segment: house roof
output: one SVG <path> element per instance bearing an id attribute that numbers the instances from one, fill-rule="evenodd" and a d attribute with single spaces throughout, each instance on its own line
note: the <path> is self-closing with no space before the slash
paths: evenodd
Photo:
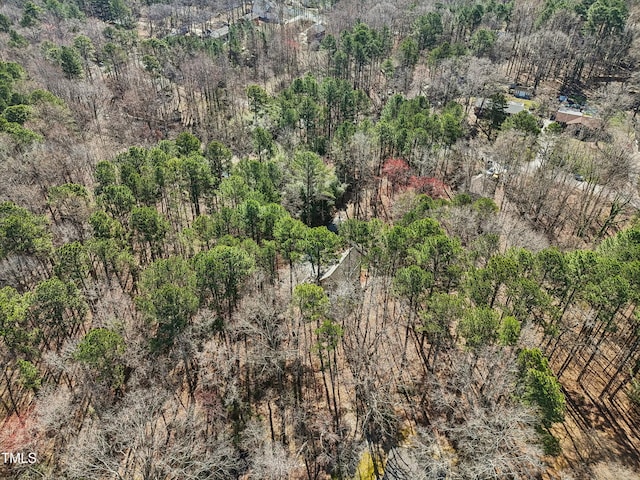
<path id="1" fill-rule="evenodd" d="M 524 104 L 519 102 L 508 101 L 505 109 L 505 113 L 509 115 L 513 115 L 518 113 L 524 110 Z M 478 98 L 475 103 L 476 108 L 486 109 L 490 109 L 492 106 L 492 102 L 490 99 L 482 98 Z"/>
<path id="2" fill-rule="evenodd" d="M 297 17 L 298 12 L 294 7 L 288 6 L 285 2 L 273 0 L 253 0 L 252 11 L 257 17 L 261 21 L 273 23 L 285 23 L 285 19 Z M 311 20 L 310 15 L 301 15 L 309 20 Z"/>
<path id="3" fill-rule="evenodd" d="M 211 38 L 217 39 L 222 38 L 227 36 L 229 32 L 229 28 L 228 26 L 224 26 L 220 28 L 215 30 L 210 34 Z"/>
<path id="4" fill-rule="evenodd" d="M 573 115 L 578 116 L 582 116 L 583 114 L 580 110 L 573 108 L 565 107 L 561 107 L 558 109 L 558 113 L 564 113 Z"/>
<path id="5" fill-rule="evenodd" d="M 578 117 L 574 119 L 567 122 L 566 121 L 567 125 L 583 125 L 591 129 L 595 129 L 601 126 L 601 120 L 591 117 L 583 116 L 582 117 Z"/>
<path id="6" fill-rule="evenodd" d="M 560 107 L 554 116 L 555 121 L 559 123 L 563 123 L 567 125 L 583 125 L 590 128 L 598 128 L 601 124 L 601 120 L 598 119 L 586 114 L 579 110 L 565 107 Z"/>
<path id="7" fill-rule="evenodd" d="M 353 249 L 353 247 L 349 247 L 346 251 L 342 253 L 341 257 L 338 262 L 331 266 L 327 272 L 321 277 L 320 281 L 322 282 L 330 278 L 338 268 L 344 261 L 349 255 Z"/>
<path id="8" fill-rule="evenodd" d="M 259 19 L 259 14 L 256 12 L 251 12 L 249 13 L 248 13 L 243 16 L 243 20 L 249 21 L 253 21 Z"/>
<path id="9" fill-rule="evenodd" d="M 578 110 L 571 109 L 565 108 L 560 108 L 555 115 L 555 121 L 559 123 L 564 123 L 568 124 L 573 121 L 582 117 L 583 117 L 583 113 Z"/>
<path id="10" fill-rule="evenodd" d="M 269 0 L 258 0 L 253 3 L 252 12 L 258 19 L 269 22 L 280 22 L 280 16 L 278 13 L 277 5 L 273 1 Z"/>
<path id="11" fill-rule="evenodd" d="M 516 114 L 524 110 L 524 104 L 522 103 L 510 101 L 508 102 L 507 103 L 507 107 L 505 110 L 506 114 L 512 115 Z"/>
<path id="12" fill-rule="evenodd" d="M 322 24 L 316 23 L 307 29 L 307 34 L 317 35 L 321 35 L 325 33 L 326 29 Z"/>

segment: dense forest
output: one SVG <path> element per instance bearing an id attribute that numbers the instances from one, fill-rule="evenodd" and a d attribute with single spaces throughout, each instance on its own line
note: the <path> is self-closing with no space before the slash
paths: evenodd
<path id="1" fill-rule="evenodd" d="M 397 480 L 444 479 L 640 479 L 640 159 L 637 116 L 640 105 L 639 5 L 623 0 L 469 0 L 380 2 L 368 0 L 4 0 L 0 6 L 0 401 L 0 479 L 291 479 Z"/>

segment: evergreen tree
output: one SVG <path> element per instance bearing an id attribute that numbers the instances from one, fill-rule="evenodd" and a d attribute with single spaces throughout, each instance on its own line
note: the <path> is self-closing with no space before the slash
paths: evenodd
<path id="1" fill-rule="evenodd" d="M 75 48 L 63 46 L 60 49 L 60 64 L 63 72 L 68 79 L 79 78 L 83 73 L 82 62 L 80 56 Z"/>

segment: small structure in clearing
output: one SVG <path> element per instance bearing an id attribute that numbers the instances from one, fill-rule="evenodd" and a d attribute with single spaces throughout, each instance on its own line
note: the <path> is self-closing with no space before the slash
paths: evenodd
<path id="1" fill-rule="evenodd" d="M 491 99 L 483 98 L 478 98 L 475 103 L 475 112 L 476 116 L 480 117 L 492 108 L 493 103 Z M 521 103 L 512 101 L 508 101 L 505 108 L 504 112 L 508 115 L 514 115 L 520 112 L 525 110 L 524 103 Z"/>
<path id="2" fill-rule="evenodd" d="M 326 291 L 334 291 L 340 285 L 346 282 L 351 284 L 358 285 L 360 281 L 361 261 L 362 254 L 354 247 L 351 247 L 343 253 L 338 262 L 334 265 L 324 274 L 320 280 L 320 284 Z"/>

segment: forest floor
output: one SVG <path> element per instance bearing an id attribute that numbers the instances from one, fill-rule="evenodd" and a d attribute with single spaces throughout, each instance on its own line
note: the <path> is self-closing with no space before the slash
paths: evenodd
<path id="1" fill-rule="evenodd" d="M 637 422 L 624 417 L 621 412 L 628 411 L 627 407 L 619 408 L 616 403 L 600 400 L 597 393 L 601 388 L 600 382 L 589 376 L 586 381 L 578 382 L 579 368 L 574 364 L 563 372 L 561 380 L 566 400 L 567 410 L 564 423 L 554 425 L 553 433 L 560 442 L 563 454 L 550 461 L 550 467 L 544 479 L 557 479 L 574 478 L 563 475 L 563 471 L 571 471 L 583 478 L 590 478 L 598 480 L 627 480 L 640 479 L 640 439 L 637 434 Z"/>

